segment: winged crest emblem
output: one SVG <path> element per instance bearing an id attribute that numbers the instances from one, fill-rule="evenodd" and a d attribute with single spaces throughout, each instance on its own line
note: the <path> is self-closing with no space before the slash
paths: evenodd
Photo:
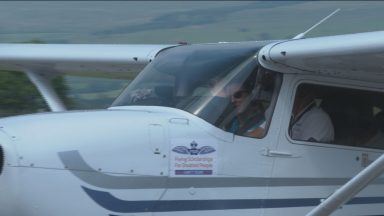
<path id="1" fill-rule="evenodd" d="M 185 146 L 177 146 L 172 149 L 172 151 L 180 154 L 195 155 L 202 155 L 211 153 L 216 151 L 213 147 L 209 146 L 203 146 L 199 148 L 198 147 L 198 143 L 195 141 L 194 141 L 190 143 L 190 148 L 189 148 Z"/>

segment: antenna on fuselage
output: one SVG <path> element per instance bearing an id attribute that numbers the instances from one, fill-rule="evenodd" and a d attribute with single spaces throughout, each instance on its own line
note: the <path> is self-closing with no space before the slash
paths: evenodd
<path id="1" fill-rule="evenodd" d="M 336 9 L 336 10 L 324 18 L 314 25 L 304 32 L 301 33 L 295 36 L 293 39 L 300 39 L 304 38 L 306 34 L 312 30 L 325 21 L 335 14 L 339 11 L 340 11 L 340 9 Z"/>

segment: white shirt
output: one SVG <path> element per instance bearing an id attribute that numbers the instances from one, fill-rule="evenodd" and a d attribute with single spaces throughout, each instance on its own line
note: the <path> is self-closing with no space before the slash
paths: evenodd
<path id="1" fill-rule="evenodd" d="M 292 125 L 291 131 L 291 135 L 292 139 L 296 140 L 309 141 L 314 141 L 318 142 L 329 143 L 334 140 L 334 128 L 331 120 L 328 114 L 319 107 L 315 106 L 309 109 L 309 110 L 303 113 L 301 117 Z"/>

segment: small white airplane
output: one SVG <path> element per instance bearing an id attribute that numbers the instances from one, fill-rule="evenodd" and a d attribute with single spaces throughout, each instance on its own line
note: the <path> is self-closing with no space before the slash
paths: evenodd
<path id="1" fill-rule="evenodd" d="M 383 161 L 384 143 L 382 138 L 384 101 L 384 31 L 303 39 L 303 35 L 290 40 L 182 45 L 106 45 L 0 44 L 0 64 L 2 68 L 26 72 L 45 97 L 52 110 L 57 112 L 19 116 L 0 119 L 0 214 L 12 216 L 123 215 L 261 215 L 384 215 L 384 176 L 379 177 L 384 169 Z M 147 66 L 107 110 L 67 112 L 47 82 L 46 74 L 64 71 L 81 71 L 130 72 L 133 67 L 140 68 Z M 322 110 L 318 116 L 301 128 L 297 124 L 313 109 Z M 303 109 L 301 116 L 294 114 L 304 94 L 311 97 L 311 104 Z M 321 123 L 325 115 L 331 124 Z M 305 132 L 306 138 L 294 135 Z"/>

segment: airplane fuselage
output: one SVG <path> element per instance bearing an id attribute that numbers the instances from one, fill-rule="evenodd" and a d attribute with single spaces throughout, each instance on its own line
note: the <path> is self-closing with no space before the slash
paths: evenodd
<path id="1" fill-rule="evenodd" d="M 166 65 L 151 63 L 154 69 L 149 68 L 128 87 L 127 96 L 123 94 L 112 107 L 106 110 L 36 114 L 0 119 L 0 145 L 4 154 L 0 177 L 0 210 L 2 215 L 29 216 L 54 215 L 241 215 L 304 215 L 380 155 L 383 151 L 378 147 L 346 144 L 334 119 L 335 140 L 330 143 L 293 139 L 290 132 L 292 111 L 298 86 L 305 84 L 315 86 L 320 90 L 317 100 L 326 105 L 328 95 L 345 96 L 348 89 L 359 95 L 368 94 L 382 94 L 381 83 L 307 74 L 274 72 L 258 65 L 257 55 L 235 55 L 229 50 L 223 50 L 224 59 L 239 58 L 222 69 L 220 64 L 205 65 L 193 64 L 183 72 L 177 69 L 180 59 L 172 56 L 172 50 L 167 54 L 175 60 L 175 65 Z M 209 86 L 198 79 L 199 75 L 211 74 L 216 78 L 217 67 L 221 69 L 218 84 L 224 86 L 233 81 L 242 82 L 246 79 L 256 80 L 254 85 L 261 85 L 255 97 L 265 105 L 264 115 L 265 119 L 264 133 L 259 137 L 254 137 L 246 133 L 229 131 L 231 119 L 227 118 L 237 112 L 229 112 L 231 103 L 221 95 L 226 88 Z M 384 179 L 380 178 L 335 212 L 335 215 L 378 215 L 384 213 Z M 148 75 L 163 70 L 164 74 L 156 79 Z M 178 71 L 182 76 L 171 79 L 167 75 L 173 75 Z M 210 50 L 203 46 L 202 50 L 197 49 L 190 53 Z M 207 61 L 197 55 L 197 61 Z M 252 53 L 254 49 L 247 49 L 246 53 Z M 181 54 L 184 48 L 179 46 Z"/>

